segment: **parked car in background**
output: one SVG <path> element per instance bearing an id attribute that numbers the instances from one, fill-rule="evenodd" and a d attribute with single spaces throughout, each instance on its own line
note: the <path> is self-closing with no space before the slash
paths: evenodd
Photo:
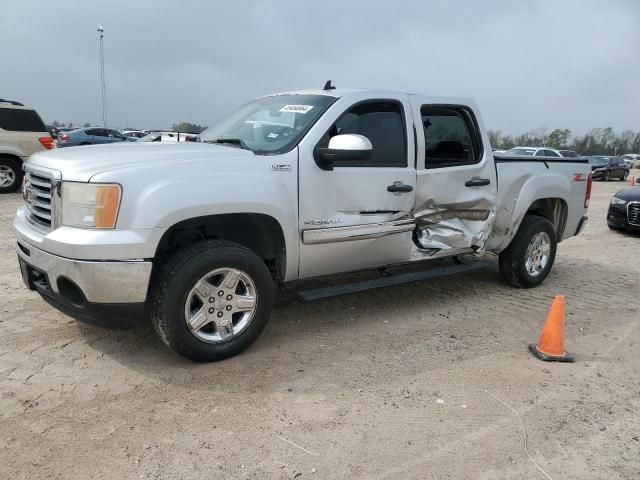
<path id="1" fill-rule="evenodd" d="M 19 189 L 22 184 L 23 176 L 23 162 L 32 154 L 38 151 L 55 148 L 55 143 L 37 112 L 32 108 L 16 101 L 0 99 L 0 194 L 13 192 Z"/>
<path id="2" fill-rule="evenodd" d="M 144 131 L 138 130 L 122 130 L 122 134 L 129 137 L 136 138 L 141 138 L 147 135 L 148 133 Z"/>
<path id="3" fill-rule="evenodd" d="M 630 167 L 640 168 L 640 154 L 625 154 L 620 157 L 623 159 L 629 164 L 630 162 Z"/>
<path id="4" fill-rule="evenodd" d="M 580 156 L 576 151 L 570 150 L 558 150 L 562 157 L 571 158 L 579 158 Z"/>
<path id="5" fill-rule="evenodd" d="M 48 125 L 45 126 L 45 127 L 53 139 L 57 139 L 59 131 L 59 128 L 54 126 Z"/>
<path id="6" fill-rule="evenodd" d="M 163 132 L 157 131 L 148 134 L 141 138 L 136 141 L 143 142 L 154 142 L 173 143 L 193 141 L 197 141 L 197 135 L 195 134 L 176 132 Z"/>
<path id="7" fill-rule="evenodd" d="M 616 178 L 623 181 L 627 179 L 629 172 L 629 168 L 622 158 L 613 156 L 589 156 L 588 160 L 591 165 L 592 171 L 592 177 L 594 180 L 598 180 L 608 181 L 613 178 Z"/>
<path id="8" fill-rule="evenodd" d="M 550 148 L 544 147 L 515 147 L 508 150 L 503 155 L 512 156 L 517 156 L 554 157 L 561 158 L 562 156 L 559 151 Z"/>
<path id="9" fill-rule="evenodd" d="M 114 143 L 128 141 L 134 141 L 137 139 L 126 136 L 116 130 L 99 127 L 90 127 L 88 128 L 83 128 L 59 134 L 58 143 L 58 147 L 64 147 L 86 145 Z"/>
<path id="10" fill-rule="evenodd" d="M 625 230 L 640 232 L 640 187 L 635 186 L 623 189 L 615 193 L 610 204 L 607 216 L 607 223 L 610 228 L 616 230 L 620 229 Z"/>

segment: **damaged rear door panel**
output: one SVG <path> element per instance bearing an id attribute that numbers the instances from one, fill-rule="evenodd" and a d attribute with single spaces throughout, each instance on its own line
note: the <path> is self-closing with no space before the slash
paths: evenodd
<path id="1" fill-rule="evenodd" d="M 483 137 L 483 127 L 472 103 L 466 100 L 455 103 L 438 103 L 427 97 L 414 95 L 410 97 L 415 122 L 417 151 L 416 162 L 417 175 L 415 204 L 413 214 L 416 224 L 412 258 L 445 256 L 471 251 L 483 251 L 495 220 L 497 199 L 497 180 L 488 139 Z"/>

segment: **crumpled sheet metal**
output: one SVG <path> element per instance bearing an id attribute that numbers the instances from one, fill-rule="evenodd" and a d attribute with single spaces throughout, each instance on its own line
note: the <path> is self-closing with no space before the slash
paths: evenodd
<path id="1" fill-rule="evenodd" d="M 495 213 L 494 209 L 470 208 L 455 208 L 451 209 L 426 206 L 414 213 L 417 228 L 416 236 L 421 248 L 429 250 L 434 249 L 440 250 L 445 249 L 482 248 L 486 242 L 488 233 L 487 225 L 492 225 L 495 218 Z"/>

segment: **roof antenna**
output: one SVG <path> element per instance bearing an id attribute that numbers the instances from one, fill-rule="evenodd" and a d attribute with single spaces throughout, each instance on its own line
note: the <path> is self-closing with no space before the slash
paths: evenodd
<path id="1" fill-rule="evenodd" d="M 334 90 L 336 87 L 332 85 L 331 80 L 328 80 L 325 84 L 323 90 L 327 91 L 330 90 Z"/>

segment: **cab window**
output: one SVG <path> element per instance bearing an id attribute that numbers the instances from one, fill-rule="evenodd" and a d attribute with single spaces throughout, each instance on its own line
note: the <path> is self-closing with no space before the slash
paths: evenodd
<path id="1" fill-rule="evenodd" d="M 482 156 L 482 148 L 476 120 L 471 111 L 465 107 L 459 106 L 425 106 L 421 108 L 422 125 L 425 143 L 425 168 L 433 168 L 478 163 Z"/>

